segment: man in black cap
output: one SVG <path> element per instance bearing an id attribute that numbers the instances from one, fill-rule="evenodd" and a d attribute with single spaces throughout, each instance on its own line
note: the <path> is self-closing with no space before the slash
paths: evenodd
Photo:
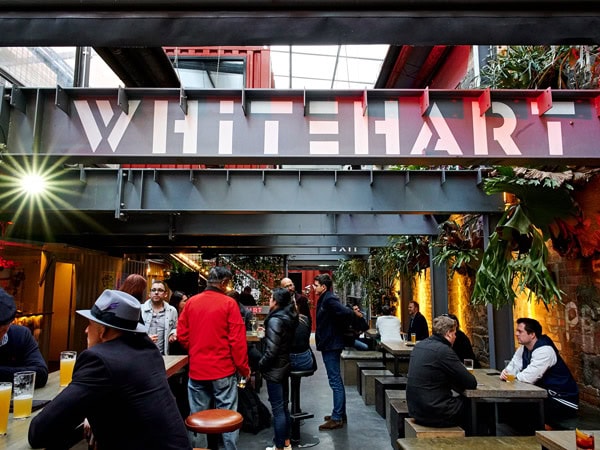
<path id="1" fill-rule="evenodd" d="M 46 383 L 48 378 L 48 367 L 40 352 L 38 345 L 28 328 L 23 326 L 12 324 L 16 314 L 16 306 L 13 298 L 0 287 L 0 381 L 12 382 L 14 377 L 14 373 L 21 371 L 36 371 L 36 377 L 35 388 L 43 387 Z"/>
<path id="2" fill-rule="evenodd" d="M 31 421 L 28 438 L 32 448 L 68 448 L 73 432 L 87 417 L 98 449 L 122 450 L 136 450 L 191 449 L 185 426 L 169 387 L 163 359 L 157 347 L 146 334 L 146 326 L 139 323 L 141 305 L 134 297 L 122 291 L 105 290 L 97 300 L 91 310 L 78 310 L 77 313 L 88 319 L 89 323 L 86 329 L 88 348 L 79 355 L 75 365 L 72 382 Z"/>

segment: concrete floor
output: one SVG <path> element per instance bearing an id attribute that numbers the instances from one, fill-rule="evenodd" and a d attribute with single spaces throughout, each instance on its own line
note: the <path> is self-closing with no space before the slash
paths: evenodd
<path id="1" fill-rule="evenodd" d="M 357 391 L 355 386 L 347 386 L 346 391 L 348 422 L 344 428 L 330 431 L 319 431 L 318 427 L 323 421 L 323 416 L 331 414 L 332 404 L 332 396 L 320 352 L 315 352 L 319 368 L 312 377 L 303 378 L 301 388 L 301 410 L 315 414 L 314 418 L 305 420 L 301 428 L 302 442 L 313 442 L 315 437 L 319 439 L 319 444 L 311 448 L 333 450 L 360 450 L 365 449 L 388 450 L 392 448 L 388 431 L 386 427 L 385 419 L 381 418 L 373 406 L 366 406 Z M 268 446 L 272 446 L 273 428 L 263 430 L 256 435 L 249 433 L 241 432 L 238 446 L 239 450 L 263 450 Z M 266 405 L 270 408 L 267 397 L 266 389 L 264 385 L 259 394 Z"/>

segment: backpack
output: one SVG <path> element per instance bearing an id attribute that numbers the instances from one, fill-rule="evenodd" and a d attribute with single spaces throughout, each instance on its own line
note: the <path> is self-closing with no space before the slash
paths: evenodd
<path id="1" fill-rule="evenodd" d="M 256 434 L 263 429 L 271 427 L 271 413 L 268 407 L 262 402 L 257 393 L 253 390 L 251 386 L 247 385 L 244 389 L 238 388 L 238 411 L 243 417 L 244 419 L 241 430 L 247 432 Z"/>

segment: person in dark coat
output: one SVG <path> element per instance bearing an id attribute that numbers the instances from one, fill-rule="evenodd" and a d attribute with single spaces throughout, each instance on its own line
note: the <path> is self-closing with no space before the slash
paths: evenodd
<path id="1" fill-rule="evenodd" d="M 68 448 L 67 440 L 73 435 L 73 431 L 87 418 L 98 450 L 160 450 L 169 449 L 178 450 L 191 449 L 186 429 L 167 381 L 164 361 L 157 347 L 146 334 L 146 327 L 139 323 L 141 305 L 134 297 L 124 292 L 115 290 L 105 290 L 96 301 L 91 310 L 78 310 L 77 313 L 90 320 L 86 329 L 88 348 L 77 357 L 71 383 L 60 392 L 31 422 L 28 435 L 29 443 L 33 448 Z"/>
<path id="2" fill-rule="evenodd" d="M 408 305 L 408 310 L 410 318 L 410 322 L 408 330 L 408 339 L 411 339 L 411 334 L 416 334 L 416 340 L 418 341 L 426 339 L 429 335 L 428 325 L 425 317 L 420 313 L 419 308 L 419 304 L 415 301 L 410 301 Z"/>
<path id="3" fill-rule="evenodd" d="M 355 311 L 342 304 L 339 299 L 331 291 L 333 282 L 329 274 L 321 274 L 314 278 L 313 289 L 319 297 L 317 304 L 315 337 L 317 350 L 321 351 L 324 365 L 326 369 L 330 387 L 333 393 L 333 409 L 331 414 L 324 417 L 325 422 L 319 426 L 319 430 L 329 430 L 341 428 L 347 420 L 346 413 L 346 402 L 345 389 L 341 375 L 341 354 L 344 347 L 344 333 L 352 322 L 353 316 L 362 317 L 360 310 Z"/>
<path id="4" fill-rule="evenodd" d="M 0 287 L 0 381 L 13 382 L 14 374 L 21 371 L 32 371 L 36 372 L 35 388 L 39 388 L 46 385 L 48 377 L 48 367 L 40 352 L 38 345 L 29 329 L 23 326 L 12 324 L 17 312 L 14 298 Z"/>
<path id="5" fill-rule="evenodd" d="M 456 334 L 456 338 L 452 347 L 455 352 L 460 360 L 464 362 L 465 359 L 472 359 L 474 363 L 474 368 L 480 368 L 481 366 L 475 355 L 470 341 L 468 337 L 460 328 L 460 324 L 456 315 L 452 314 L 448 314 L 448 318 L 449 317 L 456 321 L 457 327 Z"/>
<path id="6" fill-rule="evenodd" d="M 434 319 L 432 336 L 416 344 L 410 356 L 406 394 L 409 414 L 418 424 L 435 427 L 447 427 L 465 424 L 464 401 L 463 396 L 455 395 L 453 391 L 460 392 L 466 389 L 474 389 L 478 386 L 475 377 L 469 373 L 452 348 L 456 333 L 456 322 L 448 316 L 439 316 Z"/>
<path id="7" fill-rule="evenodd" d="M 274 428 L 274 446 L 266 450 L 291 450 L 291 420 L 288 405 L 289 392 L 290 353 L 295 331 L 298 324 L 298 315 L 290 292 L 284 288 L 276 288 L 270 301 L 270 311 L 264 322 L 265 334 L 263 341 L 263 354 L 259 362 L 259 368 L 267 384 L 268 397 L 272 409 Z"/>

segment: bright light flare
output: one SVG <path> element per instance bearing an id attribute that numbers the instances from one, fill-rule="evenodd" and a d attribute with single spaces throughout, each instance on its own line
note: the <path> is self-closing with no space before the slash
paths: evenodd
<path id="1" fill-rule="evenodd" d="M 22 177 L 20 181 L 20 185 L 23 192 L 28 195 L 37 195 L 45 192 L 47 185 L 46 180 L 41 174 L 27 174 Z"/>

